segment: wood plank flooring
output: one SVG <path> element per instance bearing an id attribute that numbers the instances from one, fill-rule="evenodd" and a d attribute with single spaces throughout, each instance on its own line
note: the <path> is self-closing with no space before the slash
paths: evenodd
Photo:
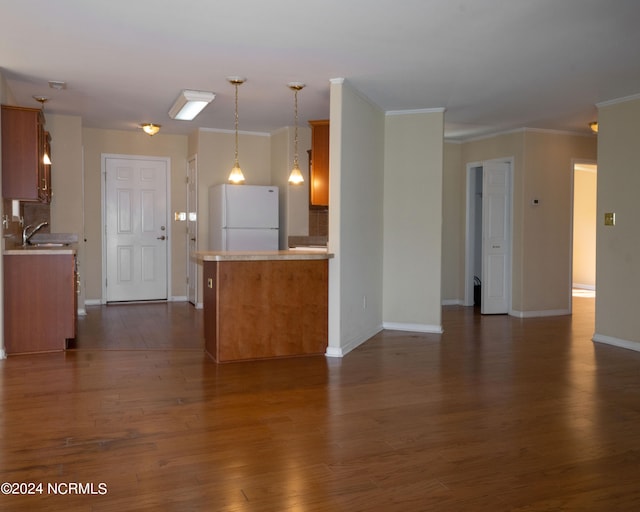
<path id="1" fill-rule="evenodd" d="M 593 299 L 575 298 L 573 316 L 528 319 L 474 314 L 473 308 L 447 307 L 443 310 L 444 335 L 384 331 L 342 359 L 312 357 L 217 365 L 198 350 L 121 350 L 79 349 L 63 353 L 12 357 L 0 362 L 0 482 L 44 483 L 42 495 L 0 495 L 1 511 L 185 512 L 456 511 L 640 511 L 640 353 L 593 343 Z M 198 312 L 186 308 L 165 330 L 200 339 Z M 91 325 L 94 335 L 115 339 L 128 323 L 103 320 Z M 68 490 L 68 483 L 93 484 L 94 494 L 48 493 L 47 482 Z M 157 305 L 161 325 L 167 305 Z"/>

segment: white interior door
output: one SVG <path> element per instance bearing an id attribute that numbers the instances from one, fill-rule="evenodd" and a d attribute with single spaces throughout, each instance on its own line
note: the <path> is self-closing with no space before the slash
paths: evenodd
<path id="1" fill-rule="evenodd" d="M 197 158 L 194 156 L 188 160 L 188 182 L 187 205 L 187 224 L 188 246 L 187 278 L 188 284 L 188 301 L 196 306 L 197 303 L 198 282 L 197 273 L 197 262 L 195 257 L 195 253 L 197 249 Z"/>
<path id="2" fill-rule="evenodd" d="M 105 216 L 106 302 L 123 301 L 164 300 L 168 299 L 168 260 L 167 201 L 168 163 L 166 159 L 149 159 L 112 156 L 105 158 Z"/>
<path id="3" fill-rule="evenodd" d="M 510 287 L 510 250 L 511 244 L 510 235 L 511 231 L 510 212 L 510 164 L 496 161 L 487 161 L 483 166 L 482 203 L 482 287 L 481 314 L 501 314 L 509 312 Z"/>

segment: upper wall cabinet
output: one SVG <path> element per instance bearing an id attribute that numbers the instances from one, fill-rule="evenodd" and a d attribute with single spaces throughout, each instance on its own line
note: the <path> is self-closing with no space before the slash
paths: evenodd
<path id="1" fill-rule="evenodd" d="M 4 198 L 31 201 L 50 202 L 51 198 L 50 173 L 50 164 L 45 164 L 45 154 L 50 155 L 50 137 L 44 128 L 45 121 L 43 113 L 40 109 L 17 107 L 2 105 L 1 115 L 2 119 L 2 186 Z"/>
<path id="2" fill-rule="evenodd" d="M 330 129 L 329 120 L 319 120 L 315 121 L 308 121 L 312 131 L 312 136 L 310 160 L 310 205 L 314 207 L 328 207 L 329 201 L 329 137 Z"/>

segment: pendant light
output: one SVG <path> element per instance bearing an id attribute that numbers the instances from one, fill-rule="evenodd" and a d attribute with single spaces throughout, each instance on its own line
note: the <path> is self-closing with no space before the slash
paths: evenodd
<path id="1" fill-rule="evenodd" d="M 48 100 L 48 98 L 44 96 L 33 96 L 33 98 L 41 104 L 41 109 L 43 117 L 44 115 L 44 105 Z M 52 163 L 49 155 L 45 149 L 45 151 L 43 155 L 43 164 L 46 165 L 51 165 Z"/>
<path id="2" fill-rule="evenodd" d="M 229 176 L 229 181 L 235 184 L 242 184 L 245 180 L 243 173 L 239 165 L 238 158 L 238 87 L 246 81 L 245 78 L 235 76 L 226 78 L 231 84 L 235 86 L 235 152 L 234 165 Z"/>
<path id="3" fill-rule="evenodd" d="M 305 84 L 298 82 L 289 82 L 288 87 L 294 91 L 294 163 L 288 181 L 292 184 L 300 184 L 304 182 L 304 178 L 299 167 L 298 154 L 298 92 L 305 87 Z"/>

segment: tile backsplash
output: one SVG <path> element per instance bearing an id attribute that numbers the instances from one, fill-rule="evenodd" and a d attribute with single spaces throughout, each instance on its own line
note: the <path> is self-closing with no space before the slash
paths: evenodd
<path id="1" fill-rule="evenodd" d="M 309 236 L 319 236 L 328 237 L 328 209 L 320 210 L 310 209 L 309 212 Z"/>

